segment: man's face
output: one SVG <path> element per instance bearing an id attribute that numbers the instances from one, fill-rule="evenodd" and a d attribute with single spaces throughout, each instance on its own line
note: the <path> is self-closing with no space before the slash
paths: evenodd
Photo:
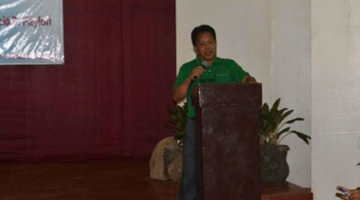
<path id="1" fill-rule="evenodd" d="M 194 49 L 195 53 L 203 60 L 209 62 L 207 63 L 212 63 L 216 57 L 216 42 L 211 33 L 207 32 L 203 32 L 198 35 Z"/>

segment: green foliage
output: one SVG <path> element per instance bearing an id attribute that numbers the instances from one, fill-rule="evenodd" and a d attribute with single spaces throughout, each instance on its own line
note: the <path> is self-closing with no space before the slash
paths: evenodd
<path id="1" fill-rule="evenodd" d="M 187 114 L 188 110 L 187 107 L 187 103 L 183 103 L 185 104 L 181 106 L 177 105 L 173 108 L 168 108 L 167 110 L 170 115 L 170 119 L 166 122 L 165 127 L 167 128 L 175 134 L 174 138 L 178 141 L 179 146 L 182 146 L 183 144 L 183 140 L 185 133 L 185 128 L 187 120 Z"/>
<path id="2" fill-rule="evenodd" d="M 260 136 L 261 142 L 266 143 L 278 145 L 282 140 L 282 139 L 291 134 L 295 134 L 308 145 L 311 137 L 303 133 L 291 129 L 290 125 L 297 121 L 303 121 L 303 118 L 295 118 L 290 120 L 284 121 L 294 110 L 289 110 L 288 108 L 284 108 L 280 109 L 279 106 L 280 102 L 280 98 L 274 102 L 271 108 L 265 103 L 261 109 L 261 113 L 260 132 Z"/>
<path id="3" fill-rule="evenodd" d="M 290 129 L 292 128 L 289 126 L 297 121 L 303 121 L 303 118 L 295 118 L 286 121 L 286 118 L 289 117 L 294 110 L 290 110 L 287 108 L 279 108 L 280 98 L 274 103 L 271 108 L 265 103 L 261 108 L 260 123 L 260 138 L 262 142 L 272 144 L 278 145 L 282 140 L 282 139 L 291 134 L 295 134 L 308 145 L 311 137 L 305 134 L 295 130 Z M 172 108 L 168 108 L 167 110 L 170 115 L 170 119 L 166 122 L 165 127 L 174 133 L 174 137 L 178 142 L 179 146 L 182 146 L 185 133 L 185 128 L 187 120 L 187 113 L 188 111 L 186 103 L 181 106 L 177 105 Z"/>

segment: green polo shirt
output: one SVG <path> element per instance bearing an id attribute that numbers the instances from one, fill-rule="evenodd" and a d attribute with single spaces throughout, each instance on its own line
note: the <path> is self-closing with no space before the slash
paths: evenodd
<path id="1" fill-rule="evenodd" d="M 245 76 L 250 75 L 245 71 L 234 61 L 230 59 L 216 58 L 214 61 L 211 66 L 207 67 L 206 71 L 198 78 L 193 82 L 188 91 L 187 96 L 188 113 L 188 117 L 195 117 L 195 110 L 192 104 L 191 97 L 191 92 L 195 87 L 199 83 L 213 83 L 217 84 L 234 83 L 241 83 L 241 82 Z M 185 81 L 189 76 L 194 68 L 201 65 L 202 61 L 198 56 L 197 58 L 189 62 L 188 62 L 181 66 L 180 70 L 173 87 L 175 88 Z"/>

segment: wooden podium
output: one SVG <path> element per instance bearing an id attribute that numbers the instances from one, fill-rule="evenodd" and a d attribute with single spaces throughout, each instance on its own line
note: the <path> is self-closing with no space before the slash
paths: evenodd
<path id="1" fill-rule="evenodd" d="M 261 194 L 260 170 L 259 127 L 259 114 L 262 101 L 261 84 L 199 84 L 192 94 L 192 100 L 196 110 L 196 117 L 199 135 L 199 149 L 201 160 L 200 164 L 201 168 L 201 180 L 202 200 L 261 200 Z"/>

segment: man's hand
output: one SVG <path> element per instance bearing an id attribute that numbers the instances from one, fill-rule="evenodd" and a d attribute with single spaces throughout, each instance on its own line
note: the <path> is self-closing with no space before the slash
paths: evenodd
<path id="1" fill-rule="evenodd" d="M 198 66 L 194 68 L 191 73 L 189 77 L 192 81 L 193 80 L 200 77 L 205 71 L 204 67 L 200 66 Z"/>
<path id="2" fill-rule="evenodd" d="M 356 189 L 353 190 L 346 188 L 338 186 L 337 187 L 338 191 L 340 189 L 338 188 L 343 188 L 346 192 L 347 193 L 351 195 L 349 195 L 337 193 L 337 196 L 344 200 L 360 200 L 360 190 Z"/>
<path id="3" fill-rule="evenodd" d="M 173 89 L 172 96 L 173 102 L 178 103 L 184 100 L 186 97 L 187 92 L 188 88 L 194 79 L 199 78 L 205 71 L 205 70 L 202 66 L 198 66 L 194 68 L 188 78 L 182 83 L 177 87 Z"/>
<path id="4" fill-rule="evenodd" d="M 255 78 L 249 75 L 247 76 L 245 76 L 242 81 L 242 83 L 257 83 Z"/>

